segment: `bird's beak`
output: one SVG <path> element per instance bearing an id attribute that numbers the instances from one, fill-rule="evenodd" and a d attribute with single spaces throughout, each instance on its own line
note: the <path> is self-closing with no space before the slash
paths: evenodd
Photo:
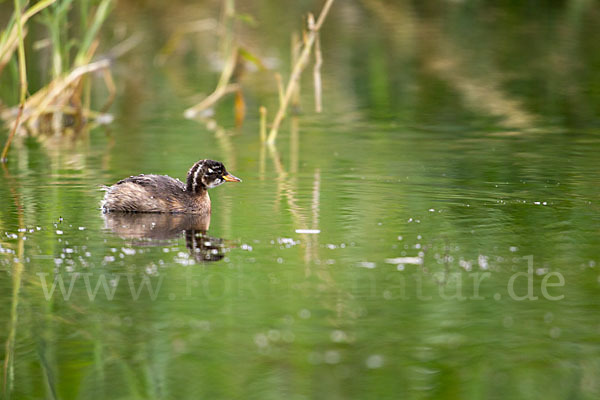
<path id="1" fill-rule="evenodd" d="M 238 178 L 229 173 L 228 174 L 223 176 L 223 179 L 227 182 L 241 182 L 241 179 Z"/>

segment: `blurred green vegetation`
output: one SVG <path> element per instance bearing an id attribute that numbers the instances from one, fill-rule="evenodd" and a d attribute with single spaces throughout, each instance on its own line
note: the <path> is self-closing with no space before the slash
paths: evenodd
<path id="1" fill-rule="evenodd" d="M 257 22 L 236 24 L 236 38 L 271 69 L 246 72 L 241 81 L 248 110 L 245 125 L 236 129 L 233 97 L 216 106 L 211 124 L 185 120 L 182 112 L 213 90 L 221 73 L 220 32 L 211 29 L 187 33 L 160 64 L 156 59 L 180 25 L 219 19 L 220 1 L 154 1 L 118 1 L 100 33 L 100 55 L 137 33 L 143 35 L 139 44 L 112 64 L 117 90 L 114 124 L 71 142 L 21 138 L 0 178 L 0 247 L 16 251 L 24 246 L 17 318 L 10 317 L 18 263 L 10 251 L 0 254 L 0 341 L 0 359 L 5 360 L 11 331 L 14 335 L 13 371 L 3 374 L 2 398 L 435 398 L 596 399 L 600 392 L 598 274 L 599 253 L 598 94 L 599 5 L 593 1 L 515 2 L 454 1 L 437 2 L 352 0 L 336 2 L 322 32 L 324 113 L 314 115 L 311 73 L 303 77 L 300 114 L 285 121 L 276 149 L 261 146 L 258 135 L 258 106 L 275 110 L 279 102 L 273 72 L 289 73 L 291 33 L 302 29 L 302 15 L 319 9 L 321 2 L 250 1 L 237 3 L 237 12 Z M 136 173 L 160 173 L 182 178 L 192 162 L 205 157 L 221 160 L 244 183 L 211 191 L 214 205 L 210 234 L 230 241 L 232 249 L 221 263 L 186 265 L 189 253 L 183 238 L 142 246 L 107 229 L 99 210 L 99 186 Z M 70 279 L 73 272 L 88 273 L 93 286 L 99 277 L 130 273 L 136 285 L 146 276 L 162 286 L 156 301 L 145 293 L 133 300 L 124 275 L 112 301 L 101 293 L 91 302 L 82 277 L 75 283 L 71 300 L 45 300 L 38 272 Z M 525 271 L 527 255 L 534 256 L 536 296 L 545 272 L 559 272 L 565 277 L 564 300 L 512 301 L 506 295 L 507 280 L 517 271 Z M 27 38 L 30 90 L 43 87 L 53 73 L 51 46 L 35 50 L 34 42 L 49 38 L 48 25 L 32 23 Z M 444 300 L 439 290 L 456 291 L 451 273 L 463 277 L 464 295 L 472 296 L 472 271 L 481 273 L 480 256 L 488 260 L 490 276 L 481 285 L 482 300 Z M 0 77 L 0 99 L 14 105 L 19 91 L 10 65 Z M 58 25 L 61 44 L 80 31 L 81 3 L 75 1 L 67 25 Z M 424 266 L 406 264 L 402 271 L 385 259 L 417 255 L 423 250 Z M 107 91 L 95 84 L 90 95 L 100 104 Z M 63 65 L 76 59 L 75 47 L 60 55 Z M 321 229 L 318 235 L 295 234 L 298 228 Z M 10 3 L 2 2 L 0 20 L 11 11 Z M 431 300 L 417 299 L 418 283 Z M 527 282 L 518 280 L 517 292 L 526 292 Z M 300 242 L 287 248 L 281 238 Z"/>

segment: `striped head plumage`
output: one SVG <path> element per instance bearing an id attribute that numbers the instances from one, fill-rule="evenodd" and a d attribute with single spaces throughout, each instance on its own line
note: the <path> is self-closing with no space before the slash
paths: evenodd
<path id="1" fill-rule="evenodd" d="M 227 172 L 227 170 L 221 162 L 212 160 L 205 159 L 197 162 L 188 170 L 187 179 L 186 190 L 191 193 L 196 194 L 218 186 L 226 182 L 241 182 L 241 180 Z"/>

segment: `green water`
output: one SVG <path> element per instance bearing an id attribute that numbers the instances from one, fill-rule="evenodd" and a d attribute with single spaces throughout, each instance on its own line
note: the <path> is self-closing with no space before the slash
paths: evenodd
<path id="1" fill-rule="evenodd" d="M 219 126 L 183 119 L 183 111 L 213 89 L 219 74 L 208 66 L 217 38 L 190 39 L 182 51 L 160 67 L 152 61 L 178 20 L 215 16 L 215 8 L 185 6 L 180 10 L 120 5 L 114 12 L 106 40 L 121 28 L 144 33 L 144 41 L 113 66 L 118 91 L 112 126 L 95 129 L 79 141 L 58 143 L 30 138 L 16 143 L 0 180 L 0 357 L 3 361 L 2 396 L 7 399 L 244 399 L 373 398 L 438 399 L 596 399 L 600 394 L 600 229 L 600 125 L 597 114 L 600 103 L 599 9 L 593 2 L 573 1 L 550 6 L 487 7 L 476 2 L 448 2 L 429 9 L 419 3 L 337 2 L 323 32 L 324 114 L 314 114 L 309 70 L 303 83 L 302 114 L 285 120 L 275 148 L 260 145 L 257 106 L 267 104 L 271 119 L 278 101 L 272 72 L 248 72 L 243 81 L 248 113 L 243 127 L 235 129 L 230 97 L 214 110 Z M 166 174 L 183 179 L 188 168 L 200 158 L 217 159 L 244 182 L 211 189 L 213 212 L 207 233 L 195 221 L 161 216 L 130 218 L 100 213 L 101 186 L 140 172 Z M 274 1 L 245 6 L 260 23 L 242 34 L 262 56 L 278 59 L 282 71 L 288 67 L 289 27 L 277 23 L 282 17 L 289 23 L 316 5 L 306 1 L 287 9 Z M 94 94 L 100 103 L 106 93 L 99 88 Z"/>

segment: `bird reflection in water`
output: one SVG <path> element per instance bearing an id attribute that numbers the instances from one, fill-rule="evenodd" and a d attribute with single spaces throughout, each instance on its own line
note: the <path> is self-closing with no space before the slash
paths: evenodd
<path id="1" fill-rule="evenodd" d="M 210 215 L 150 213 L 130 213 L 112 212 L 103 214 L 106 228 L 125 239 L 134 239 L 133 244 L 139 246 L 160 246 L 170 239 L 175 239 L 183 235 L 188 249 L 193 258 L 198 262 L 209 262 L 221 260 L 229 249 L 224 239 L 212 237 L 207 234 L 210 223 Z"/>

